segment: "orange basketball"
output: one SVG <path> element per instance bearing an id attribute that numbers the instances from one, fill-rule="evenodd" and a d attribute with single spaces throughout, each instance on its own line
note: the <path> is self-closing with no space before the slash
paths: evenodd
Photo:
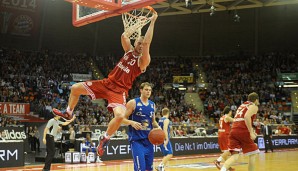
<path id="1" fill-rule="evenodd" d="M 149 141 L 153 144 L 156 145 L 160 145 L 164 143 L 165 137 L 164 131 L 160 129 L 154 129 L 152 130 L 151 130 L 148 136 Z"/>

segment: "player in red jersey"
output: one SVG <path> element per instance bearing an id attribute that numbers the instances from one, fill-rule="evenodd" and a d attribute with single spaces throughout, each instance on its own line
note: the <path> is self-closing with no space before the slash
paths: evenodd
<path id="1" fill-rule="evenodd" d="M 224 171 L 231 170 L 230 166 L 238 160 L 240 151 L 242 148 L 243 154 L 250 156 L 249 157 L 248 171 L 254 171 L 255 167 L 255 158 L 259 151 L 257 144 L 253 143 L 257 135 L 256 134 L 253 129 L 252 125 L 252 121 L 255 117 L 258 111 L 259 99 L 259 97 L 257 93 L 252 93 L 248 95 L 248 101 L 244 102 L 237 110 L 234 118 L 234 122 L 229 136 L 229 144 L 228 146 L 231 153 L 231 157 L 227 160 L 225 161 L 224 165 L 221 169 L 221 171 Z"/>
<path id="2" fill-rule="evenodd" d="M 230 154 L 231 154 L 228 149 L 228 138 L 231 128 L 231 124 L 233 121 L 232 115 L 232 111 L 230 107 L 228 106 L 226 106 L 223 111 L 223 117 L 222 115 L 219 121 L 218 138 L 218 143 L 222 152 L 223 152 L 220 157 L 216 160 L 214 162 L 215 166 L 219 169 L 221 169 L 220 163 L 223 159 L 225 162 Z"/>
<path id="3" fill-rule="evenodd" d="M 155 22 L 158 16 L 155 10 L 150 20 L 150 24 L 144 37 L 137 38 L 134 44 L 134 47 L 132 46 L 129 37 L 137 30 L 128 29 L 122 34 L 121 39 L 122 46 L 125 52 L 124 56 L 120 60 L 113 70 L 109 73 L 108 78 L 101 80 L 95 80 L 77 83 L 72 86 L 67 108 L 66 111 L 61 111 L 57 109 L 53 109 L 54 113 L 67 119 L 72 118 L 72 114 L 74 109 L 78 102 L 80 95 L 89 95 L 93 99 L 97 99 L 102 98 L 108 100 L 108 109 L 114 113 L 114 118 L 109 122 L 107 130 L 105 134 L 100 137 L 100 142 L 98 146 L 98 155 L 102 156 L 104 152 L 104 148 L 108 143 L 111 135 L 112 135 L 117 131 L 120 126 L 125 114 L 126 109 L 125 105 L 128 92 L 131 88 L 134 80 L 142 73 L 145 72 L 146 68 L 149 64 L 151 59 L 149 51 L 151 42 L 152 40 Z"/>

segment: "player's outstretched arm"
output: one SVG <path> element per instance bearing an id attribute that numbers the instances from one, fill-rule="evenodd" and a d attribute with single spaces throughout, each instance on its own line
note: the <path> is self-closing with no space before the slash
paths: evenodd
<path id="1" fill-rule="evenodd" d="M 121 36 L 121 43 L 124 51 L 127 52 L 131 50 L 132 48 L 132 46 L 129 38 L 129 34 L 127 32 L 123 32 L 123 34 Z"/>
<path id="2" fill-rule="evenodd" d="M 151 16 L 151 21 L 146 33 L 144 37 L 143 44 L 143 53 L 141 58 L 140 59 L 140 68 L 143 72 L 145 70 L 148 65 L 149 65 L 151 60 L 149 51 L 151 42 L 152 42 L 153 34 L 154 30 L 155 22 L 158 16 L 157 12 L 154 11 L 152 18 Z"/>

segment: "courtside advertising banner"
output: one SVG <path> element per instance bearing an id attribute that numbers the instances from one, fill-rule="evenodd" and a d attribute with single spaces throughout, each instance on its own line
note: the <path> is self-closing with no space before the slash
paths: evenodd
<path id="1" fill-rule="evenodd" d="M 21 114 L 19 115 L 29 114 L 30 112 L 30 104 L 28 103 L 8 103 L 0 102 L 0 113 L 3 114 Z"/>
<path id="2" fill-rule="evenodd" d="M 284 148 L 298 148 L 298 135 L 289 135 L 287 136 L 272 136 L 272 141 L 273 149 Z M 265 142 L 263 137 L 258 137 L 257 140 L 259 149 L 265 149 Z"/>
<path id="3" fill-rule="evenodd" d="M 0 141 L 0 168 L 9 167 L 13 167 L 24 166 L 24 142 L 19 140 L 8 140 L 4 141 Z"/>
<path id="4" fill-rule="evenodd" d="M 197 154 L 216 153 L 220 153 L 220 151 L 218 143 L 218 139 L 217 137 L 213 137 L 205 138 L 207 137 L 202 137 L 200 138 L 175 138 L 171 139 L 172 146 L 174 155 L 177 156 L 182 155 Z M 131 149 L 129 141 L 126 139 L 113 139 L 113 141 L 112 139 L 107 147 L 106 146 L 105 155 L 101 157 L 104 160 L 110 160 L 127 159 L 131 159 L 132 154 L 131 153 Z M 155 157 L 161 157 L 162 155 L 161 150 L 159 146 L 154 146 Z M 80 141 L 75 141 L 77 142 L 76 147 L 75 147 L 77 151 L 80 151 L 80 147 L 82 144 L 82 140 Z M 98 146 L 98 141 L 92 141 L 95 142 Z"/>

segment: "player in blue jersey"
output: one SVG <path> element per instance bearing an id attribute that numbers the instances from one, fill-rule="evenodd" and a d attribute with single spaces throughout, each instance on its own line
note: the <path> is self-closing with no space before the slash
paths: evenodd
<path id="1" fill-rule="evenodd" d="M 163 108 L 162 111 L 162 118 L 160 118 L 158 123 L 159 125 L 163 130 L 165 134 L 165 139 L 164 144 L 160 145 L 160 147 L 164 157 L 163 158 L 161 163 L 156 168 L 157 171 L 164 171 L 164 168 L 167 162 L 173 157 L 173 153 L 172 146 L 170 140 L 170 131 L 171 123 L 169 119 L 170 112 L 168 108 Z"/>
<path id="2" fill-rule="evenodd" d="M 129 130 L 128 132 L 131 149 L 134 162 L 134 171 L 153 171 L 153 165 L 154 151 L 153 144 L 151 144 L 148 138 L 149 133 L 153 128 L 157 128 L 161 129 L 155 119 L 155 103 L 149 100 L 152 91 L 152 87 L 150 83 L 145 82 L 140 85 L 140 91 L 141 97 L 133 99 L 128 102 L 126 106 L 127 110 L 126 111 L 124 120 L 121 122 L 124 124 L 129 125 Z"/>

